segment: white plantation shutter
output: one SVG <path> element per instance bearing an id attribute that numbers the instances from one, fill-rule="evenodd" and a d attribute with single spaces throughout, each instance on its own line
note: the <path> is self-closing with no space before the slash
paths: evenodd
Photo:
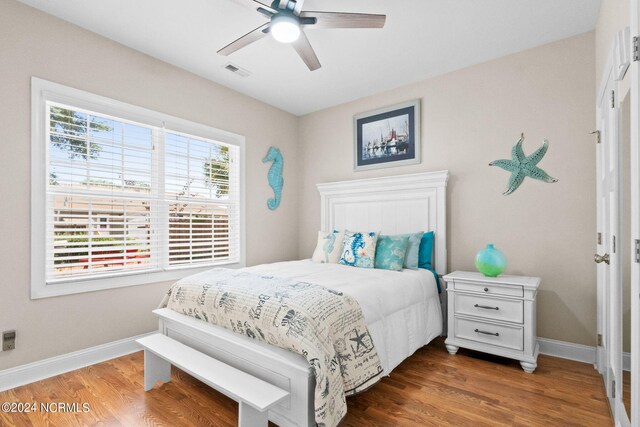
<path id="1" fill-rule="evenodd" d="M 168 212 L 168 262 L 170 266 L 188 265 L 223 260 L 236 263 L 240 257 L 239 238 L 239 190 L 238 151 L 237 147 L 215 144 L 210 141 L 193 137 L 168 130 L 165 134 L 165 199 Z"/>
<path id="2" fill-rule="evenodd" d="M 49 265 L 47 279 L 50 283 L 60 279 L 75 277 L 83 277 L 111 272 L 158 269 L 157 244 L 151 225 L 154 221 L 151 211 L 152 201 L 112 198 L 97 196 L 51 195 L 48 200 L 50 215 L 47 219 L 50 244 L 47 261 Z"/>
<path id="3" fill-rule="evenodd" d="M 45 238 L 46 254 L 46 283 L 53 284 L 97 278 L 163 271 L 188 267 L 240 262 L 240 147 L 155 126 L 148 125 L 55 102 L 47 102 L 45 110 L 46 120 L 47 166 Z"/>

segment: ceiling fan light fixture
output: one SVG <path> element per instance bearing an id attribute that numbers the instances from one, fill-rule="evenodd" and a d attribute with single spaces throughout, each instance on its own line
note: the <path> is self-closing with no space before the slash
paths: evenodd
<path id="1" fill-rule="evenodd" d="M 292 43 L 298 39 L 301 31 L 299 22 L 295 16 L 281 12 L 271 18 L 270 32 L 275 40 L 282 43 Z"/>

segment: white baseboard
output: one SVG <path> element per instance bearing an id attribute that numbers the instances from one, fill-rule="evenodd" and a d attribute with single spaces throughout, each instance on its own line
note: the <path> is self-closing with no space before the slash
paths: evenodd
<path id="1" fill-rule="evenodd" d="M 34 382 L 38 381 L 101 362 L 139 351 L 142 348 L 134 341 L 138 339 L 156 332 L 154 332 L 124 339 L 100 345 L 86 349 L 58 356 L 0 371 L 0 392 Z"/>
<path id="2" fill-rule="evenodd" d="M 541 354 L 587 363 L 594 364 L 596 363 L 596 347 L 579 344 L 544 338 L 538 338 L 537 340 L 539 344 Z"/>
<path id="3" fill-rule="evenodd" d="M 630 371 L 631 365 L 631 354 L 626 352 L 623 352 L 623 370 L 626 371 Z"/>
<path id="4" fill-rule="evenodd" d="M 555 340 L 544 338 L 538 338 L 537 340 L 540 346 L 540 353 L 543 354 L 576 361 L 593 364 L 596 365 L 597 351 L 596 347 Z M 631 359 L 631 354 L 623 351 L 623 370 L 630 371 Z"/>

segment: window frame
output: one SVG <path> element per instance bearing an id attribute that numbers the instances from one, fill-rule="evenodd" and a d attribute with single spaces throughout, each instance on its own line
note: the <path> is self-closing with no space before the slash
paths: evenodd
<path id="1" fill-rule="evenodd" d="M 36 299 L 153 283 L 177 280 L 188 275 L 204 271 L 215 265 L 223 265 L 228 268 L 237 268 L 244 267 L 246 263 L 246 174 L 245 137 L 234 133 L 112 99 L 38 78 L 32 76 L 31 83 L 31 208 L 30 241 L 31 299 Z M 239 153 L 239 246 L 239 262 L 216 262 L 190 266 L 173 267 L 169 270 L 138 272 L 117 272 L 105 273 L 105 277 L 77 278 L 62 283 L 46 284 L 46 208 L 48 171 L 47 116 L 47 102 L 60 103 L 135 122 L 160 128 L 165 127 L 173 131 L 206 139 L 214 140 L 238 147 Z"/>

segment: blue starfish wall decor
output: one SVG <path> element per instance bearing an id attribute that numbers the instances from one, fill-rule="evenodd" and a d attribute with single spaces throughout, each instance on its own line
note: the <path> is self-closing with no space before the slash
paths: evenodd
<path id="1" fill-rule="evenodd" d="M 546 154 L 549 144 L 546 138 L 542 146 L 529 156 L 525 156 L 522 147 L 524 139 L 524 134 L 521 134 L 521 138 L 512 149 L 511 156 L 512 160 L 503 159 L 494 161 L 489 164 L 491 166 L 497 166 L 512 173 L 509 180 L 507 190 L 502 194 L 508 195 L 514 192 L 520 185 L 523 181 L 525 177 L 528 177 L 550 183 L 556 183 L 558 179 L 551 177 L 543 170 L 536 166 Z"/>

